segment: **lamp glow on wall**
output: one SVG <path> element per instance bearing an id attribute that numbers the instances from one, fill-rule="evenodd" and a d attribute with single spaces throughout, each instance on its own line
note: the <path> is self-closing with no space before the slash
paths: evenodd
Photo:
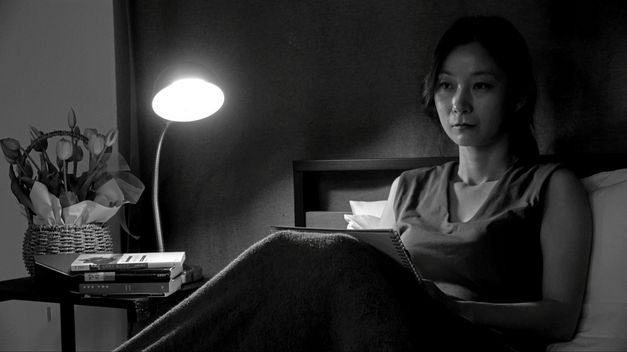
<path id="1" fill-rule="evenodd" d="M 163 71 L 156 80 L 153 92 L 152 109 L 157 115 L 166 120 L 166 124 L 163 129 L 159 139 L 156 152 L 153 182 L 152 202 L 154 215 L 157 249 L 160 253 L 164 251 L 163 235 L 158 198 L 159 192 L 159 173 L 160 155 L 165 134 L 171 122 L 186 122 L 199 120 L 211 116 L 220 109 L 224 102 L 224 95 L 221 89 L 211 82 L 211 78 L 206 68 L 195 64 L 186 63 L 171 67 Z"/>

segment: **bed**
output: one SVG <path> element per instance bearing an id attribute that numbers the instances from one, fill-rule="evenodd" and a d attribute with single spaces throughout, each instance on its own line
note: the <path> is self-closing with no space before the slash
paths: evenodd
<path id="1" fill-rule="evenodd" d="M 541 155 L 541 162 L 561 162 L 575 172 L 582 180 L 588 192 L 593 212 L 594 229 L 592 254 L 587 288 L 583 311 L 576 336 L 572 341 L 549 345 L 548 351 L 627 351 L 627 278 L 624 274 L 627 270 L 627 185 L 627 154 L 590 154 L 586 155 Z M 455 159 L 455 157 L 426 157 L 420 158 L 325 160 L 301 160 L 293 162 L 295 226 L 301 226 L 340 229 L 347 227 L 343 216 L 356 210 L 348 201 L 358 201 L 364 204 L 372 204 L 386 199 L 392 180 L 405 170 L 436 165 Z"/>
<path id="2" fill-rule="evenodd" d="M 305 234 L 296 230 L 276 231 L 250 247 L 224 269 L 191 295 L 119 348 L 115 352 L 184 350 L 189 351 L 220 350 L 347 351 L 383 350 L 398 351 L 418 350 L 436 346 L 442 350 L 472 350 L 473 341 L 484 347 L 486 329 L 477 329 L 461 319 L 441 319 L 449 313 L 444 308 L 416 298 L 416 294 L 425 294 L 411 275 L 399 269 L 396 262 L 367 245 L 341 234 Z M 624 274 L 627 270 L 627 169 L 627 155 L 613 154 L 569 157 L 543 156 L 542 161 L 560 161 L 572 168 L 583 180 L 589 194 L 594 215 L 594 237 L 589 279 L 583 311 L 576 336 L 572 341 L 547 346 L 549 351 L 627 351 L 627 278 Z M 295 225 L 345 229 L 344 214 L 361 211 L 348 201 L 360 201 L 362 205 L 377 204 L 386 197 L 391 183 L 403 170 L 439 164 L 453 159 L 446 157 L 402 159 L 312 160 L 294 161 Z M 456 330 L 455 339 L 445 339 L 454 327 L 464 327 Z M 416 331 L 429 331 L 421 335 Z"/>

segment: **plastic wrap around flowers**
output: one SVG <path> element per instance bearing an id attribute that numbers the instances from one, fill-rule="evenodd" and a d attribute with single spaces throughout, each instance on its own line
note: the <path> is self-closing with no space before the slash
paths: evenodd
<path id="1" fill-rule="evenodd" d="M 144 189 L 143 183 L 131 173 L 127 164 L 119 154 L 112 152 L 112 146 L 117 142 L 118 134 L 117 129 L 113 129 L 104 136 L 94 129 L 85 129 L 82 135 L 76 121 L 76 113 L 71 109 L 68 114 L 69 130 L 43 133 L 31 126 L 31 144 L 24 150 L 16 139 L 8 138 L 1 139 L 0 144 L 5 157 L 11 165 L 9 172 L 12 192 L 23 207 L 29 223 L 37 225 L 80 225 L 105 222 L 115 215 L 121 206 L 127 203 L 136 203 Z M 54 162 L 48 152 L 49 142 L 56 138 Z"/>

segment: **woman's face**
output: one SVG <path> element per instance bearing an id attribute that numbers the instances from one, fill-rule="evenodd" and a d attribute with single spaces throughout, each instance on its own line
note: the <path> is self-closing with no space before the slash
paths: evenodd
<path id="1" fill-rule="evenodd" d="M 496 63 L 490 54 L 479 43 L 470 43 L 454 48 L 444 62 L 437 79 L 435 94 L 435 104 L 440 122 L 449 138 L 459 146 L 476 147 L 487 147 L 496 145 L 507 140 L 507 131 L 505 122 L 507 112 L 506 99 L 507 77 L 505 73 Z"/>

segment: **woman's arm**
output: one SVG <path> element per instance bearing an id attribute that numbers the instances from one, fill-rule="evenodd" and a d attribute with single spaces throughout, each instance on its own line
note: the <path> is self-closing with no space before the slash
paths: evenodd
<path id="1" fill-rule="evenodd" d="M 591 212 L 586 191 L 578 179 L 569 171 L 560 169 L 555 171 L 550 180 L 545 195 L 545 206 L 541 230 L 541 241 L 543 260 L 542 301 L 508 304 L 497 304 L 468 301 L 444 302 L 448 307 L 474 322 L 495 327 L 532 331 L 554 340 L 570 340 L 574 335 L 581 309 L 587 278 L 592 229 Z"/>

